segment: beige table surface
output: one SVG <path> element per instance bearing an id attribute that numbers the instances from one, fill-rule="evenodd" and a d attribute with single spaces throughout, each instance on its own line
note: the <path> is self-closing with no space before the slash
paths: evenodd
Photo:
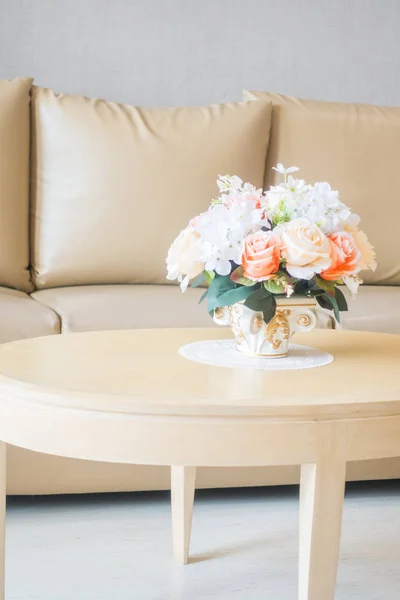
<path id="1" fill-rule="evenodd" d="M 346 461 L 400 456 L 400 336 L 342 331 L 318 331 L 296 336 L 294 342 L 320 348 L 333 354 L 335 359 L 330 365 L 306 370 L 270 371 L 216 367 L 190 361 L 178 354 L 180 345 L 199 340 L 230 338 L 229 329 L 162 329 L 71 334 L 19 341 L 0 346 L 0 492 L 1 499 L 0 540 L 4 539 L 5 515 L 5 459 L 7 443 L 54 455 L 109 462 L 171 465 L 173 536 L 175 558 L 185 564 L 188 560 L 196 466 L 248 466 L 301 464 L 299 600 L 333 600 L 340 539 Z M 0 581 L 4 579 L 4 543 L 0 555 Z"/>

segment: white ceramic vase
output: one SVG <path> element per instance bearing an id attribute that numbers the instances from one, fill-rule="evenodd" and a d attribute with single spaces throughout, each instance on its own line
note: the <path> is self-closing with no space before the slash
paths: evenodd
<path id="1" fill-rule="evenodd" d="M 308 332 L 315 328 L 317 321 L 315 310 L 316 300 L 298 296 L 289 298 L 277 298 L 277 308 L 274 316 L 268 324 L 264 322 L 262 312 L 253 311 L 240 302 L 230 306 L 217 308 L 214 312 L 214 321 L 221 325 L 230 325 L 237 342 L 237 350 L 246 355 L 255 357 L 276 358 L 285 357 L 288 353 L 290 340 L 295 332 Z"/>

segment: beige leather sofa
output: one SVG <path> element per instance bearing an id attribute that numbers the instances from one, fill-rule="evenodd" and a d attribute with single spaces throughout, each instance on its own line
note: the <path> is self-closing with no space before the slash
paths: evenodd
<path id="1" fill-rule="evenodd" d="M 245 102 L 206 107 L 144 109 L 32 88 L 31 78 L 0 82 L 0 339 L 2 343 L 26 337 L 103 329 L 213 325 L 203 307 L 197 306 L 198 290 L 190 290 L 183 296 L 176 286 L 165 284 L 165 256 L 169 243 L 192 216 L 205 209 L 216 192 L 215 180 L 218 173 L 235 173 L 259 186 L 273 183 L 272 165 L 278 162 L 301 167 L 301 175 L 310 180 L 328 180 L 341 191 L 343 199 L 362 214 L 364 228 L 376 246 L 379 265 L 344 318 L 343 327 L 400 333 L 398 309 L 400 298 L 400 243 L 396 228 L 400 217 L 399 190 L 396 168 L 400 158 L 400 109 L 301 101 L 276 95 L 246 92 Z M 46 456 L 11 447 L 8 452 L 8 493 L 33 494 L 160 489 L 170 485 L 167 468 L 101 464 Z M 258 485 L 296 482 L 298 467 L 261 469 L 199 469 L 198 486 Z M 400 476 L 399 460 L 349 465 L 348 478 L 383 478 Z M 321 326 L 334 327 L 331 315 L 321 314 Z"/>

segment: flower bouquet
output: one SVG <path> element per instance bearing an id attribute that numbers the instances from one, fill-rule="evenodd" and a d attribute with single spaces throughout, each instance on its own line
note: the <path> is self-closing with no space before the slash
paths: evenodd
<path id="1" fill-rule="evenodd" d="M 284 356 L 287 352 L 289 339 L 295 330 L 306 330 L 312 328 L 316 321 L 312 307 L 318 303 L 322 308 L 332 310 L 338 323 L 341 311 L 347 310 L 346 299 L 339 285 L 346 285 L 354 296 L 361 282 L 359 274 L 363 269 L 376 269 L 375 254 L 364 232 L 358 228 L 360 218 L 339 200 L 339 194 L 325 182 L 312 185 L 293 177 L 298 167 L 285 168 L 279 163 L 275 169 L 282 175 L 283 182 L 265 192 L 235 176 L 219 176 L 217 183 L 221 195 L 212 201 L 207 211 L 192 219 L 171 245 L 167 258 L 167 279 L 178 279 L 183 293 L 187 287 L 207 286 L 199 302 L 207 298 L 209 314 L 218 322 L 231 325 L 237 341 L 237 349 L 247 354 L 262 356 Z"/>

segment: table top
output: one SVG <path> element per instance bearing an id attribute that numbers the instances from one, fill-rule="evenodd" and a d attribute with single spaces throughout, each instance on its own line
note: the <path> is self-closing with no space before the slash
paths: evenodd
<path id="1" fill-rule="evenodd" d="M 209 366 L 188 360 L 177 352 L 181 345 L 199 340 L 231 338 L 230 329 L 207 329 L 162 329 L 77 333 L 18 341 L 0 346 L 0 393 L 5 398 L 44 405 L 117 413 L 212 416 L 255 415 L 280 418 L 323 418 L 358 417 L 400 414 L 400 336 L 360 332 L 319 330 L 294 337 L 295 342 L 320 348 L 333 354 L 335 359 L 330 365 L 306 370 L 284 371 L 267 371 Z"/>

